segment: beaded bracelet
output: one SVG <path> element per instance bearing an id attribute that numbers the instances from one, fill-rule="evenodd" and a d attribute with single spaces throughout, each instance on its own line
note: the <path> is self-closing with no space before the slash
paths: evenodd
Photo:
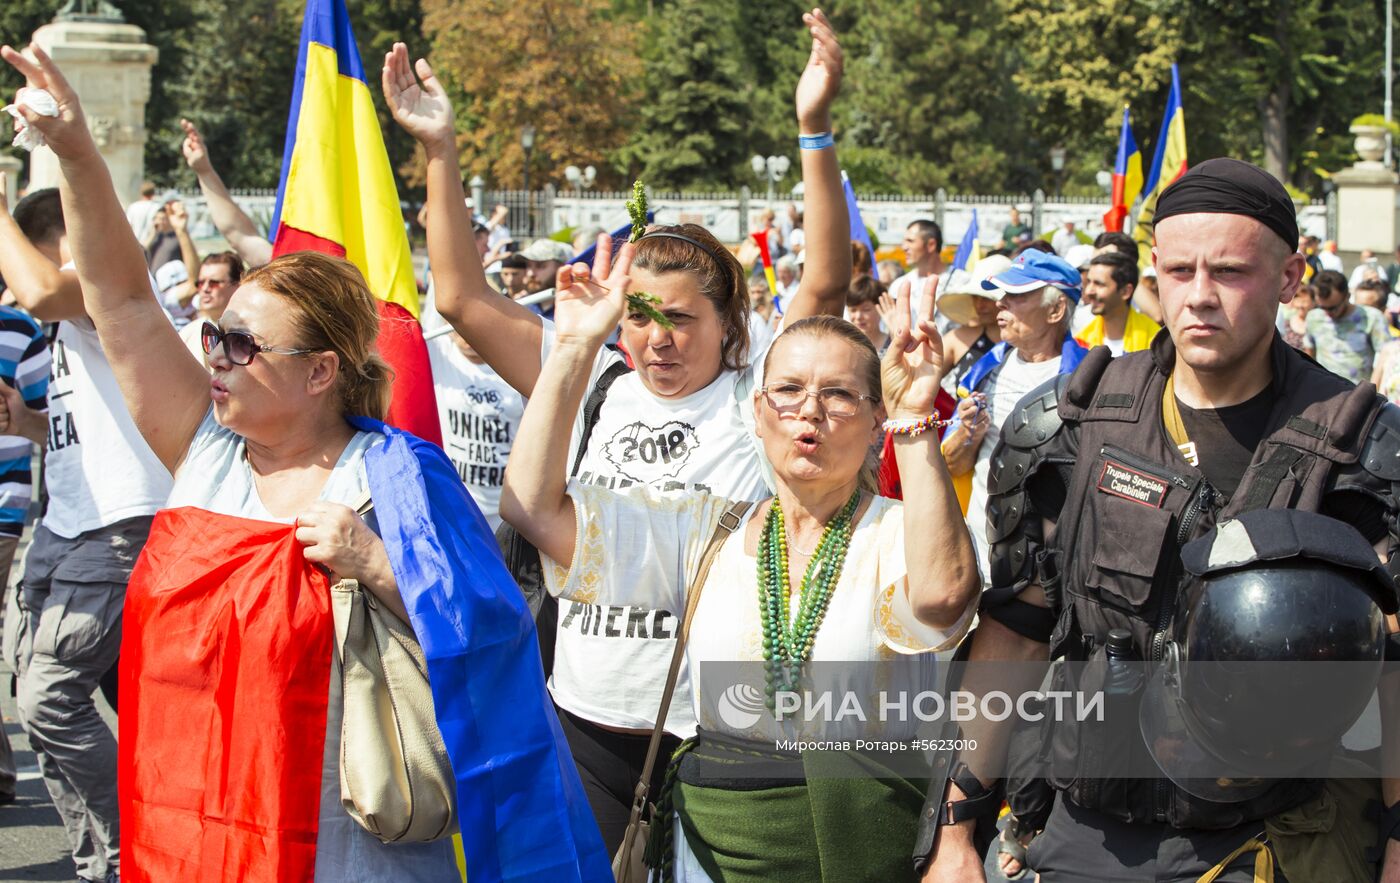
<path id="1" fill-rule="evenodd" d="M 906 435 L 915 436 L 932 429 L 940 429 L 951 425 L 954 421 L 939 418 L 936 414 L 922 419 L 886 420 L 881 427 L 886 432 L 893 435 Z"/>
<path id="2" fill-rule="evenodd" d="M 834 146 L 834 137 L 830 131 L 814 135 L 799 135 L 799 145 L 802 150 L 821 150 Z"/>

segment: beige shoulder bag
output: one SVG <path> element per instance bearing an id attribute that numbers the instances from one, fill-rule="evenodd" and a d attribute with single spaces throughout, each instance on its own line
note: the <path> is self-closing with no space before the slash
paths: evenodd
<path id="1" fill-rule="evenodd" d="M 634 798 L 624 838 L 613 860 L 613 873 L 617 883 L 647 883 L 647 873 L 644 856 L 650 832 L 650 815 L 654 807 L 648 803 L 650 782 L 658 755 L 665 722 L 673 696 L 681 665 L 684 659 L 689 631 L 711 565 L 725 541 L 741 524 L 744 516 L 753 506 L 753 502 L 737 502 L 731 504 L 721 516 L 719 522 L 702 555 L 698 569 L 686 597 L 686 604 L 659 709 L 641 775 L 634 792 Z"/>
<path id="2" fill-rule="evenodd" d="M 436 721 L 425 658 L 411 627 L 381 605 L 378 599 L 353 580 L 342 580 L 331 588 L 337 657 L 340 664 L 343 699 L 340 768 L 341 801 L 348 814 L 382 842 L 429 842 L 449 836 L 457 831 L 455 780 Z M 372 504 L 367 500 L 357 510 L 363 517 Z"/>

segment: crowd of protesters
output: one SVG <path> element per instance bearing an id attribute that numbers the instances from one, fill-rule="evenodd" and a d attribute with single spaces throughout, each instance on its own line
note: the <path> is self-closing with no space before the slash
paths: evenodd
<path id="1" fill-rule="evenodd" d="M 725 771 L 747 737 L 707 711 L 696 666 L 743 659 L 768 665 L 770 696 L 810 662 L 900 660 L 920 679 L 969 632 L 991 569 L 988 506 L 1006 422 L 1029 392 L 1077 369 L 1098 346 L 1116 358 L 1149 350 L 1167 322 L 1157 272 L 1130 236 L 1106 232 L 1091 242 L 1070 224 L 1039 237 L 1014 210 L 996 250 L 955 269 L 938 223 L 919 219 L 906 228 L 898 255 L 875 256 L 853 241 L 831 131 L 844 60 L 832 26 L 818 11 L 806 15 L 812 49 L 795 94 L 804 205 L 762 215 L 776 286 L 770 287 L 753 244 L 729 246 L 700 225 L 653 226 L 629 244 L 586 230 L 572 243 L 515 240 L 504 204 L 481 216 L 462 191 L 453 108 L 429 66 L 398 43 L 384 60 L 383 92 L 395 122 L 419 142 L 426 158 L 427 268 L 422 317 L 445 454 L 491 531 L 512 528 L 539 551 L 546 599 L 536 620 L 549 699 L 608 856 L 624 844 L 640 776 L 667 817 L 653 819 L 665 876 L 684 881 L 914 879 L 910 861 L 926 793 L 914 782 L 876 777 L 841 794 L 738 782 Z M 125 591 L 159 511 L 181 507 L 294 526 L 306 560 L 358 583 L 407 623 L 409 587 L 356 507 L 371 485 L 366 463 L 387 436 L 359 420 L 383 420 L 394 381 L 376 349 L 375 297 L 350 262 L 309 252 L 278 257 L 227 191 L 195 121 L 184 121 L 184 154 L 228 249 L 200 255 L 184 207 L 149 185 L 123 210 L 58 66 L 5 51 L 6 60 L 61 100 L 57 117 L 23 112 L 62 161 L 63 183 L 0 207 L 0 586 L 6 591 L 4 658 L 15 675 L 20 721 L 65 831 L 80 880 L 117 880 L 121 869 L 117 741 L 94 704 L 97 691 L 121 714 L 117 689 Z M 1348 277 L 1334 247 L 1301 239 L 1307 272 L 1277 312 L 1277 336 L 1338 376 L 1400 403 L 1400 257 L 1384 268 L 1368 251 Z M 385 846 L 342 809 L 339 744 L 343 696 L 332 677 L 315 847 L 315 880 L 459 880 L 449 841 Z M 8 576 L 36 497 L 30 480 L 35 447 L 42 461 L 44 499 L 16 580 Z M 0 805 L 15 800 L 14 756 L 0 731 Z M 659 721 L 672 655 L 688 634 L 670 711 Z M 999 869 L 1018 874 L 1026 852 L 1006 845 Z M 656 316 L 629 306 L 629 291 L 654 297 Z M 702 551 L 723 527 L 713 566 Z M 689 617 L 690 594 L 710 586 Z M 657 732 L 662 763 L 647 760 Z"/>

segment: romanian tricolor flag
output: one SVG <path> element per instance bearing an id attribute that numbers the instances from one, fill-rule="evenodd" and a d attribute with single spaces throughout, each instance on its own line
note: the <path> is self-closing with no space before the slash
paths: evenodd
<path id="1" fill-rule="evenodd" d="M 771 249 L 768 239 L 768 229 L 754 231 L 751 235 L 759 250 L 759 254 L 765 277 L 775 309 L 781 314 L 786 306 L 782 301 L 777 286 L 775 272 L 771 257 Z"/>
<path id="2" fill-rule="evenodd" d="M 1124 220 L 1130 208 L 1142 191 L 1143 183 L 1142 157 L 1132 132 L 1129 108 L 1125 107 L 1123 113 L 1120 138 L 1112 181 L 1112 206 L 1103 217 L 1105 231 L 1122 232 Z"/>
<path id="3" fill-rule="evenodd" d="M 1156 203 L 1162 191 L 1187 171 L 1187 147 L 1184 115 L 1177 65 L 1172 63 L 1172 82 L 1161 130 L 1155 146 L 1153 162 L 1144 186 L 1145 198 L 1138 216 L 1134 237 L 1139 245 L 1141 266 L 1150 264 Z"/>
<path id="4" fill-rule="evenodd" d="M 971 222 L 960 243 L 953 260 L 953 268 L 970 272 L 974 270 L 981 257 L 981 251 L 979 239 L 980 230 L 977 211 L 974 207 Z"/>
<path id="5" fill-rule="evenodd" d="M 307 883 L 314 875 L 334 636 L 327 577 L 305 559 L 293 525 L 244 519 L 186 506 L 159 512 L 125 595 L 122 653 L 118 781 L 124 878 L 134 883 Z M 415 633 L 425 654 L 436 719 L 457 783 L 457 810 L 468 880 L 474 883 L 593 883 L 612 880 L 607 855 L 545 685 L 533 620 L 523 595 L 506 569 L 493 535 L 441 448 L 375 421 L 355 417 L 355 427 L 387 436 L 365 454 L 365 469 L 384 547 Z"/>
<path id="6" fill-rule="evenodd" d="M 373 293 L 381 299 L 380 353 L 396 373 L 388 422 L 441 445 L 441 435 L 426 348 L 415 318 L 420 307 L 399 197 L 368 84 L 344 0 L 307 0 L 275 212 L 271 224 L 275 256 L 302 250 L 313 250 L 346 258 L 360 269 Z"/>

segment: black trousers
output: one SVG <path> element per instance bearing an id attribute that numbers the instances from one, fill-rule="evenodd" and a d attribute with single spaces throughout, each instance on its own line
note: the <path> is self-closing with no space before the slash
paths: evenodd
<path id="1" fill-rule="evenodd" d="M 636 785 L 642 773 L 650 736 L 645 734 L 624 734 L 612 732 L 556 706 L 562 729 L 568 743 L 609 856 L 615 854 L 623 840 Z M 668 760 L 682 740 L 668 732 L 663 737 L 651 780 L 651 802 L 659 796 Z"/>
<path id="2" fill-rule="evenodd" d="M 1230 829 L 1183 831 L 1164 824 L 1128 824 L 1077 806 L 1058 793 L 1046 827 L 1029 845 L 1027 865 L 1039 874 L 1039 883 L 1122 883 L 1129 880 L 1149 883 L 1193 883 L 1242 844 L 1265 830 L 1263 821 Z M 1218 883 L 1252 883 L 1255 851 L 1240 855 L 1218 879 Z M 1288 883 L 1275 862 L 1275 883 Z"/>

